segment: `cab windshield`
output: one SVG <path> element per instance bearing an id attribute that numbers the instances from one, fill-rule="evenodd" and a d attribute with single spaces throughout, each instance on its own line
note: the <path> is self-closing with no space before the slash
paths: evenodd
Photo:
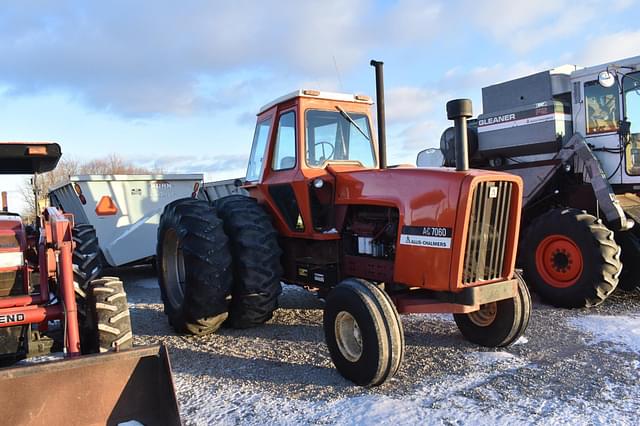
<path id="1" fill-rule="evenodd" d="M 306 110 L 306 162 L 309 167 L 323 167 L 327 161 L 335 162 L 344 161 L 356 161 L 367 167 L 375 167 L 376 163 L 368 118 L 365 114 L 340 111 Z M 352 122 L 347 118 L 351 118 Z"/>
<path id="2" fill-rule="evenodd" d="M 630 129 L 631 137 L 630 142 L 626 148 L 626 159 L 627 173 L 630 175 L 640 175 L 640 72 L 637 72 L 626 75 L 623 81 L 625 110 L 626 119 L 630 122 Z"/>

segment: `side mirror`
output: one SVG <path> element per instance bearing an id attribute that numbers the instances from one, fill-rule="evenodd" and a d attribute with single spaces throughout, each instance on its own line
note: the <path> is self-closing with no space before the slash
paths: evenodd
<path id="1" fill-rule="evenodd" d="M 444 162 L 444 157 L 440 149 L 436 148 L 428 148 L 418 153 L 416 163 L 418 167 L 439 167 L 443 166 Z"/>
<path id="2" fill-rule="evenodd" d="M 603 71 L 601 71 L 598 75 L 598 82 L 601 86 L 605 88 L 609 88 L 613 86 L 614 85 L 616 81 L 615 77 L 612 73 L 607 70 Z"/>

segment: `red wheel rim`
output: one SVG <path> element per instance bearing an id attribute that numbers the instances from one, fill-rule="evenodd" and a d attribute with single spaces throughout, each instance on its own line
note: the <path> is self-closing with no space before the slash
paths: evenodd
<path id="1" fill-rule="evenodd" d="M 560 234 L 554 234 L 543 239 L 537 247 L 535 255 L 537 269 L 542 278 L 550 285 L 557 288 L 564 288 L 569 287 L 576 283 L 583 271 L 583 260 L 581 250 L 572 239 Z"/>

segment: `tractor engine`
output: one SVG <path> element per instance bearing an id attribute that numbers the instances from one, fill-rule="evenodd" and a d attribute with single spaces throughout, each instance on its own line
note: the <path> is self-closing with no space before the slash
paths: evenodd
<path id="1" fill-rule="evenodd" d="M 345 241 L 347 254 L 353 255 L 368 256 L 390 260 L 395 259 L 395 254 L 398 223 L 398 210 L 392 208 L 372 206 L 362 206 L 352 210 L 345 227 Z"/>

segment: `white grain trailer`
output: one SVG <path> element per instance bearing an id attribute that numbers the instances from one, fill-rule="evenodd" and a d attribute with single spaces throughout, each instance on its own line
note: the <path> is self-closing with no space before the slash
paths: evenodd
<path id="1" fill-rule="evenodd" d="M 165 205 L 177 199 L 197 196 L 203 181 L 203 174 L 168 174 L 164 175 L 87 175 L 71 176 L 68 182 L 50 189 L 49 196 L 52 205 L 74 215 L 76 225 L 92 225 L 95 229 L 104 259 L 108 265 L 114 267 L 149 261 L 155 256 L 158 221 Z"/>

